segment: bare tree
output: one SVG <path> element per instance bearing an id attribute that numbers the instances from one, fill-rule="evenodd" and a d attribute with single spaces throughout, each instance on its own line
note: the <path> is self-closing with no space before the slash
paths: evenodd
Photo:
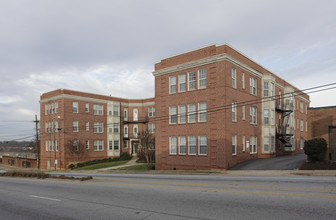
<path id="1" fill-rule="evenodd" d="M 67 144 L 65 144 L 65 153 L 68 154 L 72 155 L 72 156 L 75 160 L 76 163 L 80 162 L 81 158 L 85 153 L 86 144 L 81 141 L 77 139 L 72 139 L 74 140 L 69 140 Z"/>
<path id="2" fill-rule="evenodd" d="M 139 150 L 144 156 L 148 165 L 148 167 L 151 167 L 155 160 L 155 138 L 154 134 L 150 133 L 147 128 L 147 130 L 142 131 L 139 136 L 140 142 L 140 148 Z"/>

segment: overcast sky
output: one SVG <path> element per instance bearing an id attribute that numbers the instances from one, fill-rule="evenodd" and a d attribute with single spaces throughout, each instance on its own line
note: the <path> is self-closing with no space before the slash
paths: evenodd
<path id="1" fill-rule="evenodd" d="M 55 89 L 62 88 L 127 98 L 146 98 L 154 96 L 154 64 L 163 58 L 209 45 L 227 43 L 279 76 L 301 89 L 336 82 L 336 1 L 283 0 L 279 1 L 259 0 L 232 1 L 220 0 L 171 0 L 167 1 L 151 0 L 52 0 L 0 0 L 0 140 L 9 140 L 34 135 L 34 115 L 39 113 L 39 98 L 41 94 Z M 311 94 L 311 106 L 325 106 L 336 105 L 336 89 L 327 91 Z"/>

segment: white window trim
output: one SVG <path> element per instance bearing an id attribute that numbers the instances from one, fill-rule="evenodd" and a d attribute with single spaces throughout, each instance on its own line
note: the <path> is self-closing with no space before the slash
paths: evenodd
<path id="1" fill-rule="evenodd" d="M 187 88 L 187 84 L 186 86 L 187 82 L 187 79 L 185 78 L 187 78 L 185 73 L 181 74 L 179 74 L 178 77 L 178 91 L 179 93 L 186 92 Z M 185 87 L 183 91 L 181 89 L 181 82 L 180 81 L 182 76 L 184 76 L 184 81 Z"/>
<path id="2" fill-rule="evenodd" d="M 188 136 L 188 145 L 187 143 L 188 147 L 188 155 L 196 155 L 197 149 L 197 137 L 196 136 Z M 195 153 L 191 153 L 190 149 L 192 148 L 190 148 L 191 144 L 190 146 L 191 142 L 191 137 L 193 137 L 195 140 Z"/>
<path id="3" fill-rule="evenodd" d="M 203 122 L 207 122 L 207 103 L 205 102 L 202 102 L 198 103 L 198 122 L 202 123 Z M 201 110 L 200 106 L 202 105 L 200 104 L 205 104 L 205 109 L 203 110 Z M 205 120 L 201 120 L 201 114 L 205 114 Z"/>
<path id="4" fill-rule="evenodd" d="M 188 83 L 187 87 L 188 85 L 188 91 L 192 91 L 197 89 L 197 85 L 196 80 L 197 82 L 196 75 L 196 71 L 193 71 L 189 72 L 188 73 L 188 78 L 187 76 L 188 80 L 187 78 Z M 190 74 L 193 73 L 195 76 L 195 80 L 191 81 L 190 80 Z M 190 86 L 190 82 L 194 82 L 195 86 L 195 88 L 191 89 Z"/>
<path id="5" fill-rule="evenodd" d="M 169 139 L 169 154 L 172 155 L 176 155 L 177 153 L 177 140 L 176 136 L 170 136 Z M 173 147 L 172 149 L 173 146 L 171 145 L 173 144 L 172 139 L 175 139 L 175 152 L 176 153 L 172 152 Z"/>
<path id="6" fill-rule="evenodd" d="M 177 85 L 177 77 L 175 76 L 170 76 L 169 79 L 169 94 L 175 94 L 177 90 L 177 87 L 176 89 Z M 174 93 L 171 88 L 172 88 L 173 85 L 174 87 L 174 84 L 172 84 L 172 80 L 170 79 L 172 79 L 175 78 L 175 89 Z"/>
<path id="7" fill-rule="evenodd" d="M 186 136 L 179 136 L 178 139 L 178 146 L 179 150 L 177 151 L 179 151 L 179 155 L 186 155 L 187 151 L 187 141 Z M 183 153 L 181 153 L 181 139 L 184 138 L 185 142 L 185 152 Z"/>
<path id="8" fill-rule="evenodd" d="M 232 150 L 234 145 L 235 149 L 235 152 L 232 152 L 232 155 L 237 155 L 237 135 L 232 135 Z"/>
<path id="9" fill-rule="evenodd" d="M 207 86 L 207 72 L 205 68 L 198 70 L 198 89 L 205 89 Z M 200 76 L 201 75 L 200 72 L 202 71 L 205 70 L 205 78 L 203 78 L 201 79 Z M 201 80 L 203 80 L 205 80 L 206 84 L 205 82 L 205 86 L 200 86 L 201 82 L 200 84 Z"/>
<path id="10" fill-rule="evenodd" d="M 201 138 L 204 137 L 205 137 L 206 145 L 206 152 L 208 152 L 208 148 L 207 137 L 205 136 L 198 136 L 198 155 L 205 156 L 207 155 L 207 153 L 203 154 L 201 154 L 200 150 L 201 152 Z"/>

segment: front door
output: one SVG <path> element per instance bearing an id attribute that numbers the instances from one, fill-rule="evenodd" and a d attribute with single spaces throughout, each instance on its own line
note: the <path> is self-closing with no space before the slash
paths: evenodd
<path id="1" fill-rule="evenodd" d="M 138 147 L 139 143 L 137 142 L 132 142 L 132 155 L 137 155 L 138 151 Z"/>

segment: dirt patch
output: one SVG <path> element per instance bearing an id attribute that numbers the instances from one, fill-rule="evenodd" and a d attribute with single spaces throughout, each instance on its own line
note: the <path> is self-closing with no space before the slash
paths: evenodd
<path id="1" fill-rule="evenodd" d="M 317 161 L 313 162 L 306 162 L 301 166 L 300 170 L 336 170 L 336 161 Z"/>

